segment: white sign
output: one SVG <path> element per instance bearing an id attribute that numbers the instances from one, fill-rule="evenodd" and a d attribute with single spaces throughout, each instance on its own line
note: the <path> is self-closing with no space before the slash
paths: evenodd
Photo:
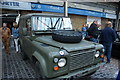
<path id="1" fill-rule="evenodd" d="M 9 9 L 14 9 L 17 10 L 15 9 L 20 10 L 31 10 L 31 3 L 25 2 L 1 2 L 0 0 L 0 8 Z"/>
<path id="2" fill-rule="evenodd" d="M 102 18 L 98 17 L 87 16 L 87 23 L 89 27 L 90 27 L 90 26 L 93 22 L 93 21 L 97 20 L 99 25 L 100 23 L 101 25 L 101 19 Z"/>
<path id="3" fill-rule="evenodd" d="M 114 14 L 110 14 L 106 13 L 106 18 L 115 19 L 116 19 L 117 16 Z"/>
<path id="4" fill-rule="evenodd" d="M 67 0 L 69 2 L 119 2 L 119 0 Z M 40 0 L 41 3 L 42 2 L 60 2 L 67 1 L 65 0 Z M 19 0 L 17 1 L 30 2 L 38 2 L 39 0 Z M 11 1 L 11 0 L 3 0 L 6 1 Z M 17 0 L 13 0 L 12 1 L 16 1 Z"/>

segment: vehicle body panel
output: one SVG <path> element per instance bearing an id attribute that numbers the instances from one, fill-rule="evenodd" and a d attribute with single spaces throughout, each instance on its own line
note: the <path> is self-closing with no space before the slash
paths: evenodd
<path id="1" fill-rule="evenodd" d="M 32 19 L 33 16 L 37 16 L 58 17 L 64 17 L 62 16 L 51 15 L 41 14 L 27 14 L 29 15 L 22 16 L 20 19 L 20 25 L 19 23 L 20 31 L 20 42 L 22 49 L 29 58 L 32 62 L 33 60 L 33 64 L 35 64 L 34 59 L 34 58 L 38 61 L 39 61 L 42 71 L 43 74 L 48 78 L 54 78 L 65 77 L 73 75 L 75 75 L 78 73 L 83 73 L 83 75 L 87 75 L 89 73 L 93 72 L 98 69 L 102 62 L 101 57 L 95 58 L 96 51 L 100 51 L 100 54 L 102 54 L 101 49 L 102 51 L 103 47 L 101 44 L 91 42 L 84 40 L 78 43 L 63 43 L 56 41 L 52 39 L 51 31 L 37 31 L 38 32 L 37 35 L 35 33 L 37 32 L 32 30 L 31 31 L 29 36 L 27 31 L 26 28 L 26 23 L 27 19 Z M 57 65 L 59 64 L 54 62 L 54 58 L 58 58 L 59 61 L 61 58 L 65 58 L 67 62 L 65 66 L 60 68 L 56 71 L 52 68 L 54 68 L 54 66 L 59 66 Z M 59 51 L 63 51 L 64 53 L 64 55 L 60 55 Z M 33 24 L 32 21 L 31 24 Z M 45 35 L 48 34 L 50 35 Z"/>

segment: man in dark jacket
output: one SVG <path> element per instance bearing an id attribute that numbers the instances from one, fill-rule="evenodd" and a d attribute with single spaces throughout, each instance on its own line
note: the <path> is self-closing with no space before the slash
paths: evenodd
<path id="1" fill-rule="evenodd" d="M 99 22 L 95 21 L 90 25 L 90 28 L 88 30 L 88 35 L 90 36 L 90 40 L 94 42 L 99 42 L 97 40 L 99 33 L 98 27 L 98 23 Z"/>
<path id="2" fill-rule="evenodd" d="M 102 31 L 100 36 L 100 40 L 101 44 L 103 44 L 105 50 L 105 54 L 107 58 L 107 63 L 110 63 L 111 53 L 112 48 L 112 44 L 116 39 L 116 34 L 114 30 L 112 28 L 112 24 L 109 20 L 106 24 L 106 26 Z"/>

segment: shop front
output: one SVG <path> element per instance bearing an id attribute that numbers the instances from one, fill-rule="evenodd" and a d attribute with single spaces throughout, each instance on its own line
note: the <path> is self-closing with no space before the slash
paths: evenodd
<path id="1" fill-rule="evenodd" d="M 80 30 L 81 30 L 83 24 L 89 24 L 90 25 L 94 20 L 98 20 L 99 24 L 101 24 L 101 17 L 105 17 L 105 13 L 95 11 L 80 9 L 76 8 L 68 7 L 68 15 L 71 19 L 74 29 L 76 29 L 76 28 Z M 42 11 L 42 13 L 49 13 L 59 15 L 64 15 L 64 7 L 62 6 L 57 6 L 53 5 L 45 4 L 31 3 L 31 9 L 34 11 Z"/>
<path id="2" fill-rule="evenodd" d="M 17 22 L 18 24 L 19 19 L 18 19 L 21 15 L 27 11 L 30 11 L 31 9 L 31 3 L 25 2 L 6 2 L 2 1 L 4 2 L 0 2 L 0 8 L 2 11 L 1 10 L 2 14 L 0 18 L 2 21 L 2 23 L 5 22 L 9 25 L 6 25 L 11 29 L 12 28 L 12 24 L 13 22 Z"/>
<path id="3" fill-rule="evenodd" d="M 19 14 L 20 16 L 22 15 L 30 13 L 44 13 L 53 14 L 60 15 L 64 15 L 64 8 L 65 7 L 61 6 L 46 4 L 35 3 L 21 2 L 0 2 L 0 8 L 2 8 L 2 15 L 6 16 L 2 19 L 3 21 L 4 22 L 8 20 L 8 15 L 12 16 L 11 17 L 8 22 L 12 21 L 10 22 L 16 21 L 16 16 L 18 19 Z M 101 24 L 100 30 L 101 29 L 103 29 L 104 28 L 107 21 L 111 21 L 113 22 L 113 26 L 114 26 L 116 17 L 117 16 L 113 14 L 109 14 L 107 13 L 94 11 L 82 9 L 70 7 L 68 7 L 68 17 L 70 17 L 74 28 L 75 29 L 77 28 L 81 30 L 83 24 L 88 24 L 89 27 L 91 23 L 95 20 L 97 20 L 99 24 Z"/>

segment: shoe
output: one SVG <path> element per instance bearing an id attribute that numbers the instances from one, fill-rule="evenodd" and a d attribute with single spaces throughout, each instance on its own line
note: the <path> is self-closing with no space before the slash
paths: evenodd
<path id="1" fill-rule="evenodd" d="M 106 62 L 106 64 L 109 64 L 111 62 Z"/>
<path id="2" fill-rule="evenodd" d="M 7 55 L 10 55 L 10 53 L 7 53 Z"/>

